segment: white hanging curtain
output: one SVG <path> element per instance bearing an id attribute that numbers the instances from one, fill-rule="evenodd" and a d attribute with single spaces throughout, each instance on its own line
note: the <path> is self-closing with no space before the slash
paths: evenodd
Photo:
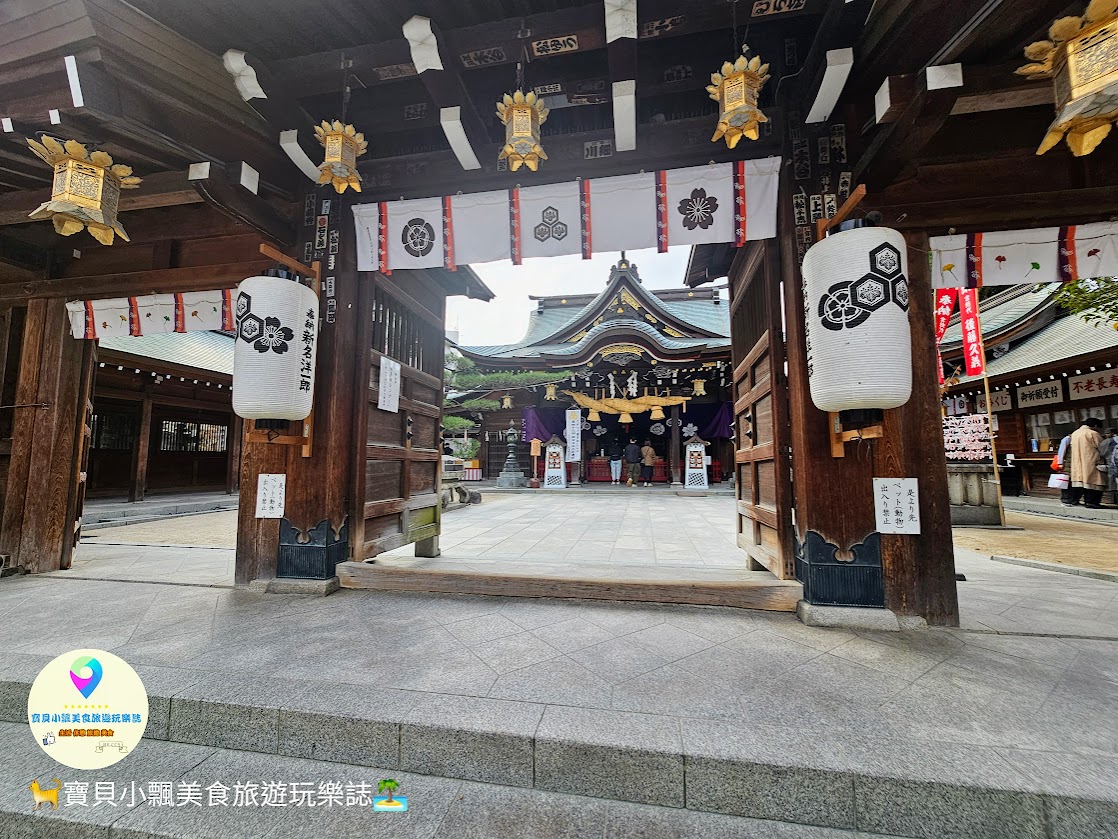
<path id="1" fill-rule="evenodd" d="M 72 336 L 78 339 L 97 339 L 109 337 L 136 336 L 174 332 L 234 330 L 233 289 L 216 290 L 68 302 L 66 306 L 70 321 Z"/>

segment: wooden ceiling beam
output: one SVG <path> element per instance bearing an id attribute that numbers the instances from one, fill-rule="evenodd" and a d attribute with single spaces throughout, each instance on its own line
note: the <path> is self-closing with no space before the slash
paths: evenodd
<path id="1" fill-rule="evenodd" d="M 161 172 L 146 177 L 137 189 L 122 191 L 118 211 L 123 212 L 201 202 L 201 198 L 189 183 L 186 172 Z M 26 216 L 43 203 L 50 200 L 51 191 L 50 187 L 42 189 L 0 194 L 0 227 L 34 222 Z"/>
<path id="2" fill-rule="evenodd" d="M 637 70 L 638 0 L 604 0 L 605 22 L 614 128 L 614 149 L 619 152 L 633 151 L 636 147 L 637 137 Z"/>
<path id="3" fill-rule="evenodd" d="M 934 234 L 952 227 L 960 233 L 997 229 L 1014 229 L 1020 227 L 1058 226 L 1108 220 L 1118 215 L 1118 191 L 1112 186 L 1082 189 L 1059 190 L 977 197 L 912 204 L 877 205 L 871 200 L 863 206 L 880 210 L 887 226 L 902 230 L 925 230 Z"/>
<path id="4" fill-rule="evenodd" d="M 286 216 L 259 197 L 259 175 L 243 161 L 226 168 L 207 162 L 191 165 L 188 176 L 194 188 L 205 202 L 230 218 L 247 226 L 284 248 L 294 247 L 297 238 L 295 225 L 291 213 Z"/>
<path id="5" fill-rule="evenodd" d="M 274 266 L 274 262 L 267 260 L 181 268 L 173 268 L 80 277 L 36 280 L 27 282 L 12 282 L 0 284 L 0 302 L 11 302 L 32 297 L 62 297 L 70 299 L 85 299 L 208 290 L 235 285 L 247 277 L 257 275 Z"/>

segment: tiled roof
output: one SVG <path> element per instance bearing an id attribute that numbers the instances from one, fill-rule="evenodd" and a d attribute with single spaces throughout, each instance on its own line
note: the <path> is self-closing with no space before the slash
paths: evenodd
<path id="1" fill-rule="evenodd" d="M 100 339 L 99 346 L 103 349 L 223 374 L 232 375 L 235 338 L 218 332 L 197 331 L 196 332 L 155 334 L 136 337 L 115 337 Z"/>
<path id="2" fill-rule="evenodd" d="M 1036 311 L 1050 305 L 1055 305 L 1053 296 L 1060 286 L 1059 284 L 1044 284 L 1037 286 L 1020 286 L 1000 293 L 981 301 L 979 308 L 983 335 L 988 337 L 996 334 Z M 956 349 L 962 344 L 961 329 L 956 303 L 956 311 L 941 343 L 944 350 Z"/>
<path id="3" fill-rule="evenodd" d="M 1000 358 L 989 360 L 987 366 L 990 377 L 1026 371 L 1042 366 L 1113 348 L 1118 358 L 1118 331 L 1105 324 L 1097 327 L 1076 316 L 1069 315 L 1060 318 L 1033 334 Z M 960 379 L 960 383 L 976 381 L 982 377 L 966 377 Z"/>

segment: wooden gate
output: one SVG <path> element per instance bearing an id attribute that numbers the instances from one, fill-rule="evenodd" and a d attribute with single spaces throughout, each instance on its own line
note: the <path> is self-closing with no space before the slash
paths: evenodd
<path id="1" fill-rule="evenodd" d="M 765 567 L 780 579 L 794 579 L 789 410 L 779 283 L 779 252 L 774 240 L 754 242 L 739 250 L 729 274 L 733 361 L 738 543 L 748 554 L 753 568 Z"/>
<path id="2" fill-rule="evenodd" d="M 440 427 L 445 343 L 443 322 L 445 293 L 435 288 L 418 272 L 399 271 L 388 277 L 377 274 L 371 285 L 371 312 L 364 339 L 371 348 L 368 366 L 368 399 L 359 401 L 356 429 L 365 429 L 364 468 L 356 469 L 355 506 L 360 511 L 357 532 L 352 535 L 355 559 L 366 559 L 413 542 L 418 556 L 437 556 L 440 513 L 439 483 L 441 468 Z M 388 358 L 399 362 L 401 370 L 399 412 L 378 409 L 382 360 Z"/>

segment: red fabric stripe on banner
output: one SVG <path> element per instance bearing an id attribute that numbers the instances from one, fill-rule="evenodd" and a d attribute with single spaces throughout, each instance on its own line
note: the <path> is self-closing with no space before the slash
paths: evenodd
<path id="1" fill-rule="evenodd" d="M 591 209 L 590 179 L 583 179 L 580 183 L 580 214 L 582 257 L 585 261 L 592 258 Z"/>
<path id="2" fill-rule="evenodd" d="M 510 237 L 510 253 L 513 264 L 522 265 L 521 234 L 519 198 L 519 189 L 513 186 L 509 191 Z"/>
<path id="3" fill-rule="evenodd" d="M 937 345 L 937 360 L 938 382 L 941 386 L 945 383 L 945 379 L 943 371 L 943 360 L 939 349 Z"/>
<path id="4" fill-rule="evenodd" d="M 450 196 L 445 196 L 442 198 L 443 220 L 443 238 L 444 260 L 444 268 L 450 271 L 456 271 L 456 267 L 454 251 L 452 211 L 452 205 Z"/>
<path id="5" fill-rule="evenodd" d="M 234 314 L 232 299 L 232 289 L 226 289 L 222 291 L 222 330 L 231 331 L 235 329 Z"/>
<path id="6" fill-rule="evenodd" d="M 982 246 L 983 233 L 975 233 L 967 235 L 967 288 L 978 288 L 982 286 L 983 282 Z"/>
<path id="7" fill-rule="evenodd" d="M 380 202 L 378 206 L 378 259 L 379 269 L 382 274 L 387 275 L 391 273 L 388 264 L 387 241 L 387 227 L 388 223 L 386 202 Z"/>
<path id="8" fill-rule="evenodd" d="M 138 307 L 138 300 L 134 297 L 128 297 L 129 332 L 130 336 L 141 336 L 142 332 Z"/>
<path id="9" fill-rule="evenodd" d="M 658 252 L 663 253 L 667 252 L 669 246 L 666 179 L 666 173 L 663 169 L 656 172 L 656 196 L 657 242 Z"/>
<path id="10" fill-rule="evenodd" d="M 1074 225 L 1060 228 L 1058 247 L 1058 259 L 1060 280 L 1064 283 L 1072 282 L 1078 279 L 1077 259 L 1075 238 L 1077 229 Z"/>
<path id="11" fill-rule="evenodd" d="M 95 316 L 92 301 L 84 301 L 85 315 L 85 322 L 84 339 L 97 339 Z"/>
<path id="12" fill-rule="evenodd" d="M 735 238 L 735 245 L 739 247 L 744 245 L 747 240 L 747 215 L 745 161 L 741 160 L 734 163 Z"/>
<path id="13" fill-rule="evenodd" d="M 174 315 L 174 331 L 180 333 L 186 333 L 185 318 L 185 307 L 182 294 L 177 292 L 174 296 L 174 304 L 175 308 Z"/>
<path id="14" fill-rule="evenodd" d="M 964 354 L 967 376 L 973 376 L 982 375 L 984 371 L 984 353 L 982 339 L 977 289 L 960 290 L 959 299 Z"/>

